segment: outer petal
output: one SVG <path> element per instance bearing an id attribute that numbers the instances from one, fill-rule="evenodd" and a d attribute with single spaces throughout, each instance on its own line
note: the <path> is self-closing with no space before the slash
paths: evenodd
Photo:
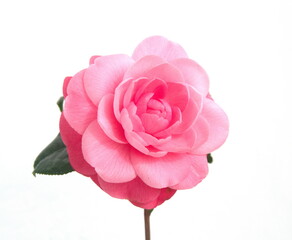
<path id="1" fill-rule="evenodd" d="M 169 200 L 175 193 L 177 191 L 170 188 L 163 188 L 165 189 L 161 189 L 161 191 L 160 195 L 157 200 L 157 205 L 159 205 L 163 203 L 164 201 Z"/>
<path id="2" fill-rule="evenodd" d="M 171 188 L 179 190 L 183 189 L 187 189 L 191 188 L 195 186 L 199 183 L 205 178 L 208 173 L 208 167 L 207 156 L 205 155 L 203 156 L 194 156 L 194 159 L 191 166 L 189 174 L 183 181 L 178 184 L 171 187 Z"/>
<path id="3" fill-rule="evenodd" d="M 145 209 L 149 209 L 149 210 L 153 209 L 158 206 L 157 199 L 148 203 L 143 203 L 131 201 L 132 204 L 138 207 Z"/>
<path id="4" fill-rule="evenodd" d="M 70 81 L 72 77 L 67 77 L 64 79 L 63 86 L 63 95 L 65 98 L 68 94 L 67 93 L 67 88 Z"/>
<path id="5" fill-rule="evenodd" d="M 113 105 L 114 95 L 112 94 L 108 94 L 102 98 L 99 104 L 98 111 L 98 122 L 100 126 L 109 138 L 110 138 L 116 142 L 121 143 L 127 143 L 127 142 L 124 135 L 124 131 L 121 125 L 116 119 L 113 111 Z"/>
<path id="6" fill-rule="evenodd" d="M 96 59 L 101 56 L 98 55 L 95 55 L 91 57 L 89 61 L 90 66 L 92 64 L 94 64 L 95 59 Z"/>
<path id="7" fill-rule="evenodd" d="M 84 89 L 83 84 L 83 80 L 85 69 L 75 75 L 70 81 L 68 85 L 67 90 L 68 95 L 65 100 L 65 105 L 63 111 L 66 119 L 73 129 L 80 134 L 82 134 L 90 123 L 92 120 L 96 119 L 96 115 L 97 109 L 88 98 Z"/>
<path id="8" fill-rule="evenodd" d="M 97 106 L 99 102 L 103 96 L 109 93 L 113 93 L 118 85 L 118 84 L 122 82 L 124 75 L 128 68 L 132 65 L 134 61 L 130 57 L 126 55 L 112 55 L 100 57 L 95 59 L 94 64 L 90 65 L 86 72 L 84 76 L 84 83 L 85 89 L 89 97 L 96 106 Z"/>
<path id="9" fill-rule="evenodd" d="M 159 197 L 154 201 L 146 203 L 143 203 L 131 201 L 134 206 L 140 207 L 144 209 L 152 209 L 160 205 L 165 201 L 169 199 L 175 194 L 176 190 L 175 190 L 168 188 L 162 188 Z"/>
<path id="10" fill-rule="evenodd" d="M 66 145 L 70 163 L 74 169 L 75 170 L 80 173 L 86 176 L 91 176 L 96 174 L 94 168 L 89 165 L 84 159 L 82 152 L 81 145 L 81 140 L 82 136 L 72 129 L 66 120 L 63 114 L 62 113 L 60 120 L 60 133 L 63 141 L 65 145 Z"/>
<path id="11" fill-rule="evenodd" d="M 122 199 L 127 199 L 131 201 L 142 203 L 147 203 L 155 200 L 159 197 L 161 190 L 159 189 L 152 188 L 145 184 L 141 179 L 137 177 L 133 180 L 129 182 L 121 183 L 111 183 L 107 182 L 100 178 L 98 178 L 98 182 L 103 190 L 113 197 L 119 198 Z M 95 182 L 96 181 L 95 176 L 92 178 Z"/>
<path id="12" fill-rule="evenodd" d="M 205 71 L 201 66 L 191 59 L 184 58 L 182 59 L 176 59 L 170 63 L 174 65 L 181 71 L 186 82 L 192 86 L 197 90 L 204 96 L 208 95 L 209 87 L 209 79 L 206 72 Z"/>
<path id="13" fill-rule="evenodd" d="M 187 58 L 187 54 L 186 53 L 182 47 L 176 43 L 170 41 L 163 37 L 159 36 L 154 36 L 146 39 L 139 44 L 135 50 L 132 56 L 134 60 L 138 60 L 143 57 L 149 55 L 155 55 L 160 57 L 166 60 L 166 61 L 170 61 L 177 58 Z"/>
<path id="14" fill-rule="evenodd" d="M 208 125 L 208 137 L 206 141 L 199 146 L 194 149 L 193 153 L 200 155 L 207 154 L 215 150 L 222 145 L 225 141 L 227 137 L 229 129 L 229 122 L 227 116 L 223 110 L 213 101 L 211 99 L 205 98 L 201 115 L 201 119 L 202 117 Z M 202 131 L 206 132 L 207 131 L 196 124 L 192 127 L 198 132 Z M 201 134 L 202 137 L 205 137 L 204 134 Z"/>
<path id="15" fill-rule="evenodd" d="M 106 181 L 114 183 L 120 183 L 130 181 L 136 177 L 136 174 L 130 160 L 129 151 L 129 145 L 121 144 L 115 142 L 106 136 L 96 121 L 93 121 L 90 125 L 86 130 L 82 138 L 82 148 L 85 160 L 92 166 L 94 167 L 98 175 Z"/>
<path id="16" fill-rule="evenodd" d="M 143 154 L 131 148 L 131 160 L 138 176 L 148 185 L 155 188 L 163 188 L 175 185 L 182 181 L 189 173 L 190 167 L 192 162 L 193 156 L 188 154 L 179 154 L 169 153 L 166 155 L 158 158 L 154 158 Z"/>

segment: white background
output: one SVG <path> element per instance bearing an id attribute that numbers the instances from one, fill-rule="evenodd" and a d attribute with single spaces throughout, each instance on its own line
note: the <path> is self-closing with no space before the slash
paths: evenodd
<path id="1" fill-rule="evenodd" d="M 152 239 L 211 240 L 215 239 L 234 240 L 292 240 L 292 140 L 291 116 L 292 72 L 292 2 L 288 0 L 249 0 L 151 1 L 112 1 L 106 0 L 84 1 L 43 1 L 1 1 L 0 6 L 0 77 L 1 85 L 0 102 L 1 106 L 0 129 L 0 239 L 55 240 L 100 239 L 104 240 L 131 239 L 144 239 L 143 210 L 132 205 L 126 200 L 113 199 L 103 192 L 89 179 L 76 173 L 60 176 L 36 176 L 31 175 L 34 158 L 54 138 L 58 131 L 59 111 L 55 103 L 61 95 L 63 78 L 74 74 L 88 65 L 89 56 L 120 53 L 131 54 L 136 45 L 145 38 L 154 35 L 161 35 L 179 43 L 185 48 L 189 56 L 201 64 L 209 74 L 211 82 L 211 94 L 220 106 L 227 112 L 231 124 L 229 137 L 225 145 L 213 154 L 214 160 L 207 178 L 194 189 L 177 192 L 175 196 L 154 211 L 152 215 Z"/>

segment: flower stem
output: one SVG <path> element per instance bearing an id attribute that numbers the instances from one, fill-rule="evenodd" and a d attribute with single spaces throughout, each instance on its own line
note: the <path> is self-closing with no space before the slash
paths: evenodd
<path id="1" fill-rule="evenodd" d="M 153 210 L 154 209 L 144 209 L 144 215 L 145 231 L 145 240 L 150 240 L 150 216 Z"/>

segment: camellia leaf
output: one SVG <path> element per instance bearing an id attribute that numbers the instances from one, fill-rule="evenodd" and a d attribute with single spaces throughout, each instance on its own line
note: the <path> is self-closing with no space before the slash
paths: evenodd
<path id="1" fill-rule="evenodd" d="M 68 158 L 66 147 L 63 142 L 59 133 L 56 138 L 39 154 L 34 163 L 34 168 L 33 175 L 39 174 L 54 175 L 60 175 L 68 173 L 74 171 L 74 170 L 70 164 Z"/>
<path id="2" fill-rule="evenodd" d="M 209 164 L 213 163 L 213 156 L 212 158 L 211 153 L 207 154 L 207 160 Z"/>
<path id="3" fill-rule="evenodd" d="M 64 97 L 60 97 L 58 101 L 57 100 L 57 104 L 61 112 L 63 111 L 63 107 Z"/>

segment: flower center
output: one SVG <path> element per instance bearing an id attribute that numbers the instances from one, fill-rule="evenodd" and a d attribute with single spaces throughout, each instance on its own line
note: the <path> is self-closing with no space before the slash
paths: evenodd
<path id="1" fill-rule="evenodd" d="M 171 108 L 167 102 L 162 99 L 156 99 L 155 97 L 154 99 L 152 93 L 150 97 L 150 95 L 146 94 L 138 101 L 137 106 L 137 114 L 141 121 L 146 133 L 148 133 L 153 134 L 162 130 L 168 127 L 171 117 L 172 113 Z"/>

